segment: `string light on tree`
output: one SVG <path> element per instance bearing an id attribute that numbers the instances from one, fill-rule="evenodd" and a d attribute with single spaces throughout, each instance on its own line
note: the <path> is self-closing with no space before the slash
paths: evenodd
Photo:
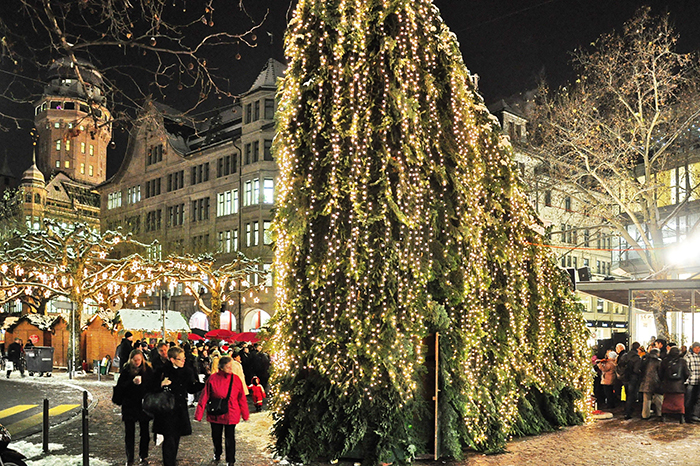
<path id="1" fill-rule="evenodd" d="M 546 251 L 532 245 L 542 241 L 529 227 L 537 223 L 516 177 L 509 144 L 486 109 L 463 62 L 455 39 L 429 0 L 342 0 L 330 3 L 319 0 L 299 0 L 285 42 L 289 66 L 279 91 L 278 135 L 274 149 L 280 172 L 276 237 L 277 310 L 272 322 L 274 347 L 277 357 L 275 412 L 276 452 L 306 462 L 322 458 L 337 458 L 362 445 L 366 462 L 406 462 L 430 444 L 415 422 L 432 423 L 421 409 L 425 353 L 421 340 L 431 332 L 441 332 L 441 452 L 458 457 L 465 445 L 484 451 L 499 451 L 511 435 L 537 432 L 582 421 L 591 378 L 586 355 L 586 326 L 579 307 Z M 532 364 L 533 357 L 548 354 L 548 365 Z M 545 404 L 559 415 L 554 418 L 543 415 Z"/>

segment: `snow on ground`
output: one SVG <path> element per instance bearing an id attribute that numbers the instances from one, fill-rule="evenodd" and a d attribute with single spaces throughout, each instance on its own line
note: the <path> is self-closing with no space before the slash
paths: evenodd
<path id="1" fill-rule="evenodd" d="M 24 441 L 11 442 L 10 448 L 20 453 L 30 459 L 26 461 L 28 466 L 82 466 L 83 462 L 82 456 L 54 455 L 51 453 L 44 458 L 37 458 L 43 454 L 43 448 L 41 444 L 35 444 Z M 110 466 L 110 463 L 94 458 L 90 458 L 90 466 Z M 61 450 L 65 447 L 60 444 L 55 444 L 49 443 L 49 452 L 55 452 Z"/>

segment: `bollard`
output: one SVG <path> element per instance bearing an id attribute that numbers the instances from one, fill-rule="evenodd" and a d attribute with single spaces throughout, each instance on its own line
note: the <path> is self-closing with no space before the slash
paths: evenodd
<path id="1" fill-rule="evenodd" d="M 83 395 L 82 422 L 83 448 L 83 466 L 89 466 L 89 446 L 88 411 L 88 392 L 84 390 Z"/>
<path id="2" fill-rule="evenodd" d="M 43 449 L 44 453 L 49 453 L 49 400 L 45 398 L 43 401 Z"/>

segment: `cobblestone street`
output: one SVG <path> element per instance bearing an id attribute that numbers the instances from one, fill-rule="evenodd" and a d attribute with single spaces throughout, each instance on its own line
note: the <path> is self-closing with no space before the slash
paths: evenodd
<path id="1" fill-rule="evenodd" d="M 513 440 L 509 443 L 506 454 L 487 455 L 471 452 L 461 461 L 415 461 L 419 465 L 478 466 L 563 465 L 580 466 L 607 465 L 626 466 L 667 465 L 700 466 L 700 424 L 681 425 L 676 421 L 663 423 L 655 419 L 647 421 L 636 418 L 629 421 L 622 420 L 622 413 L 618 408 L 613 419 L 596 421 L 584 426 L 565 428 L 553 433 Z M 58 373 L 52 380 L 27 378 L 22 380 L 26 383 L 71 383 L 88 390 L 93 396 L 90 413 L 90 456 L 116 465 L 124 464 L 123 429 L 120 416 L 120 407 L 111 404 L 111 394 L 114 381 L 110 379 L 99 382 L 92 375 L 69 381 L 64 374 Z M 237 447 L 237 465 L 275 465 L 271 453 L 267 450 L 271 420 L 268 412 L 251 414 L 250 421 L 239 424 L 236 431 Z M 213 454 L 208 423 L 192 422 L 194 435 L 182 438 L 178 457 L 180 466 L 211 465 Z M 50 443 L 65 446 L 57 455 L 82 455 L 82 444 L 80 415 L 51 430 Z M 150 465 L 161 465 L 161 449 L 151 444 Z M 41 434 L 26 437 L 25 441 L 41 444 Z M 338 466 L 352 466 L 353 462 L 341 461 Z"/>

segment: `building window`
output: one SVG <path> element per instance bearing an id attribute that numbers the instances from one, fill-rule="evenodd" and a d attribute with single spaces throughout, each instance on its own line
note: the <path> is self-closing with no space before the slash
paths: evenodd
<path id="1" fill-rule="evenodd" d="M 70 139 L 66 139 L 65 144 L 65 150 L 66 152 L 70 151 L 71 144 L 71 140 Z"/>
<path id="2" fill-rule="evenodd" d="M 584 232 L 584 247 L 589 247 L 590 245 L 590 234 L 589 229 L 585 229 Z"/>
<path id="3" fill-rule="evenodd" d="M 245 113 L 245 122 L 246 124 L 251 122 L 252 120 L 252 106 L 251 104 L 247 104 L 246 106 Z"/>
<path id="4" fill-rule="evenodd" d="M 250 143 L 246 144 L 245 143 L 244 154 L 244 165 L 247 165 L 251 163 L 251 144 Z"/>
<path id="5" fill-rule="evenodd" d="M 263 203 L 268 204 L 274 204 L 274 179 L 270 178 L 265 178 L 263 184 Z"/>
<path id="6" fill-rule="evenodd" d="M 145 183 L 145 198 L 153 197 L 161 194 L 161 178 L 156 178 Z"/>
<path id="7" fill-rule="evenodd" d="M 251 242 L 251 225 L 252 224 L 248 223 L 246 225 L 246 247 L 250 247 L 252 243 Z"/>
<path id="8" fill-rule="evenodd" d="M 128 201 L 130 204 L 134 204 L 140 201 L 141 199 L 141 187 L 142 186 L 139 185 L 131 187 L 127 190 Z"/>
<path id="9" fill-rule="evenodd" d="M 208 181 L 209 179 L 209 165 L 210 164 L 206 163 L 191 167 L 191 185 L 193 185 Z"/>
<path id="10" fill-rule="evenodd" d="M 254 141 L 252 144 L 252 163 L 257 163 L 259 160 L 259 141 Z"/>
<path id="11" fill-rule="evenodd" d="M 56 151 L 60 151 L 61 149 L 61 139 L 56 139 L 55 142 Z"/>
<path id="12" fill-rule="evenodd" d="M 84 154 L 85 154 L 86 150 L 86 144 L 85 142 L 81 142 L 81 153 Z"/>
<path id="13" fill-rule="evenodd" d="M 162 210 L 158 209 L 153 211 L 147 212 L 146 217 L 146 231 L 155 231 L 160 230 L 161 226 L 162 218 Z"/>
<path id="14" fill-rule="evenodd" d="M 568 213 L 569 212 L 572 210 L 571 198 L 567 196 L 566 198 L 565 196 L 565 209 Z"/>
<path id="15" fill-rule="evenodd" d="M 228 175 L 235 172 L 235 164 L 234 166 L 235 156 L 233 155 L 228 155 L 223 157 L 222 157 L 217 160 L 217 177 L 227 176 Z"/>
<path id="16" fill-rule="evenodd" d="M 549 191 L 545 191 L 544 196 L 544 200 L 545 206 L 552 206 L 552 195 L 551 191 L 547 190 Z"/>
<path id="17" fill-rule="evenodd" d="M 80 172 L 81 174 L 85 174 L 85 163 L 81 163 L 80 166 Z"/>
<path id="18" fill-rule="evenodd" d="M 210 201 L 208 197 L 192 201 L 192 222 L 196 222 L 210 219 L 209 218 L 209 209 Z"/>
<path id="19" fill-rule="evenodd" d="M 260 222 L 257 221 L 253 222 L 253 245 L 258 247 L 259 243 L 259 223 Z"/>
<path id="20" fill-rule="evenodd" d="M 146 165 L 148 166 L 162 161 L 163 155 L 163 144 L 156 144 L 158 145 L 151 146 L 148 151 Z"/>
<path id="21" fill-rule="evenodd" d="M 264 140 L 263 151 L 263 159 L 266 161 L 273 161 L 271 146 L 272 148 L 272 140 L 266 139 Z"/>
<path id="22" fill-rule="evenodd" d="M 260 203 L 260 182 L 257 178 L 253 180 L 252 187 L 252 194 L 251 205 Z"/>
<path id="23" fill-rule="evenodd" d="M 217 217 L 219 217 L 237 213 L 238 211 L 238 190 L 238 189 L 217 193 Z"/>
<path id="24" fill-rule="evenodd" d="M 115 191 L 117 192 L 109 193 L 108 196 L 108 201 L 107 206 L 108 210 L 111 209 L 118 208 L 122 206 L 122 192 L 120 191 Z"/>
<path id="25" fill-rule="evenodd" d="M 56 168 L 60 168 L 61 167 L 61 163 L 60 160 L 56 160 Z"/>
<path id="26" fill-rule="evenodd" d="M 176 226 L 180 226 L 184 224 L 184 204 L 180 204 L 168 207 L 168 218 L 167 222 L 168 226 L 174 227 Z"/>
<path id="27" fill-rule="evenodd" d="M 260 119 L 260 101 L 255 101 L 253 105 L 254 105 L 253 112 L 253 121 L 256 121 Z"/>
<path id="28" fill-rule="evenodd" d="M 263 224 L 263 244 L 268 245 L 272 244 L 272 236 L 271 227 L 272 223 L 269 221 L 264 221 Z"/>
<path id="29" fill-rule="evenodd" d="M 54 124 L 54 128 L 58 129 L 60 128 L 60 124 L 59 122 L 55 122 Z M 51 108 L 55 108 L 54 106 L 54 102 L 51 103 Z"/>
<path id="30" fill-rule="evenodd" d="M 264 99 L 264 119 L 269 120 L 270 120 L 274 119 L 274 105 L 275 103 L 273 99 Z"/>
<path id="31" fill-rule="evenodd" d="M 252 181 L 246 181 L 244 187 L 244 206 L 248 206 L 252 205 Z"/>
<path id="32" fill-rule="evenodd" d="M 89 146 L 89 154 L 90 156 L 94 156 L 94 146 L 95 145 L 91 144 Z"/>
<path id="33" fill-rule="evenodd" d="M 69 167 L 70 169 L 70 161 L 66 160 L 64 162 L 64 167 L 68 169 Z"/>

